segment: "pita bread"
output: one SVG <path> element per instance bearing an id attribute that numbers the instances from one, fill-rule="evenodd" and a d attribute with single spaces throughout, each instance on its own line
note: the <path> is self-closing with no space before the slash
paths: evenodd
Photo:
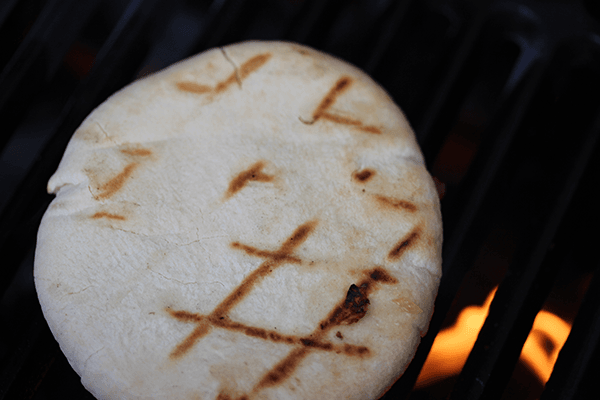
<path id="1" fill-rule="evenodd" d="M 437 194 L 411 129 L 401 111 L 374 81 L 353 66 L 307 47 L 289 43 L 249 42 L 208 51 L 129 85 L 97 108 L 75 133 L 47 189 L 56 195 L 40 225 L 35 264 L 35 281 L 42 309 L 55 338 L 85 387 L 99 399 L 372 399 L 381 396 L 406 368 L 428 326 L 441 273 L 442 226 Z"/>

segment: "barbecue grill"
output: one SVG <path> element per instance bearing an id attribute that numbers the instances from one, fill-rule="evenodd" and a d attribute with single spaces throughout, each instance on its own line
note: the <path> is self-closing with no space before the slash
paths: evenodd
<path id="1" fill-rule="evenodd" d="M 296 41 L 337 56 L 359 66 L 381 83 L 405 112 L 414 129 L 440 193 L 444 223 L 443 275 L 430 327 L 408 369 L 384 397 L 388 399 L 476 399 L 511 398 L 574 399 L 587 398 L 600 365 L 600 274 L 594 252 L 599 237 L 600 213 L 593 195 L 600 169 L 600 4 L 595 0 L 400 0 L 134 0 L 126 1 L 74 0 L 4 0 L 0 5 L 0 249 L 3 261 L 0 270 L 0 399 L 36 399 L 93 398 L 80 383 L 50 333 L 37 302 L 32 275 L 37 226 L 52 197 L 46 193 L 46 182 L 56 169 L 70 136 L 94 107 L 128 83 L 205 49 L 250 39 Z M 464 307 L 483 304 L 487 294 L 498 286 L 487 317 L 463 368 L 428 385 L 413 387 L 439 332 L 455 323 Z M 573 325 L 547 383 L 540 382 L 519 358 L 536 318 L 543 308 Z M 549 352 L 557 344 L 548 337 L 542 338 Z"/>

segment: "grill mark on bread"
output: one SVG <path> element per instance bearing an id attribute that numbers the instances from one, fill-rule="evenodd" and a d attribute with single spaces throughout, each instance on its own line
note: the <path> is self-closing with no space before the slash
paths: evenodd
<path id="1" fill-rule="evenodd" d="M 204 336 L 214 327 L 240 332 L 247 336 L 278 343 L 284 343 L 294 346 L 290 353 L 266 373 L 251 391 L 255 393 L 266 387 L 276 386 L 290 377 L 304 358 L 312 351 L 328 351 L 349 356 L 362 357 L 370 356 L 369 347 L 346 343 L 342 344 L 335 344 L 326 339 L 328 332 L 338 326 L 357 323 L 366 315 L 370 301 L 368 297 L 380 284 L 395 284 L 399 282 L 383 268 L 379 266 L 363 271 L 363 279 L 357 284 L 351 284 L 344 299 L 333 308 L 326 318 L 321 321 L 310 335 L 300 337 L 262 328 L 250 326 L 230 320 L 227 313 L 244 298 L 257 283 L 272 272 L 277 267 L 293 257 L 292 261 L 300 263 L 303 261 L 289 254 L 305 241 L 316 226 L 317 221 L 313 220 L 299 226 L 287 240 L 275 251 L 260 250 L 237 242 L 232 242 L 232 247 L 244 251 L 250 255 L 265 258 L 265 260 L 256 270 L 251 273 L 207 316 L 183 311 L 166 310 L 173 318 L 196 325 L 194 331 L 180 342 L 168 356 L 172 359 L 176 359 L 186 354 L 200 338 Z M 408 247 L 412 236 L 402 242 L 402 248 Z M 344 338 L 339 331 L 335 335 L 340 339 Z M 221 398 L 226 395 L 221 392 Z"/>
<path id="2" fill-rule="evenodd" d="M 263 173 L 262 170 L 265 165 L 265 161 L 259 161 L 254 164 L 247 170 L 243 171 L 233 178 L 229 185 L 228 189 L 225 195 L 226 200 L 231 197 L 236 193 L 242 189 L 247 183 L 251 181 L 266 182 L 271 182 L 274 178 L 274 176 Z"/>
<path id="3" fill-rule="evenodd" d="M 368 126 L 362 125 L 358 127 L 358 128 L 363 131 L 369 133 L 377 134 L 381 134 L 382 132 L 380 128 L 373 126 Z"/>
<path id="4" fill-rule="evenodd" d="M 419 237 L 420 233 L 420 229 L 417 227 L 410 233 L 405 237 L 400 240 L 388 254 L 388 259 L 394 261 L 399 259 L 407 249 L 413 245 Z"/>
<path id="5" fill-rule="evenodd" d="M 211 326 L 206 319 L 206 318 L 200 315 L 190 313 L 183 311 L 174 311 L 167 309 L 171 316 L 184 322 L 193 322 L 197 325 L 192 332 L 171 351 L 168 358 L 175 359 L 180 358 L 189 352 L 196 342 L 210 332 Z"/>
<path id="6" fill-rule="evenodd" d="M 394 284 L 398 283 L 398 280 L 392 276 L 387 273 L 387 271 L 381 267 L 376 267 L 369 271 L 368 272 L 369 276 L 372 281 L 390 284 Z"/>
<path id="7" fill-rule="evenodd" d="M 375 170 L 367 168 L 360 171 L 355 171 L 352 176 L 354 180 L 358 181 L 360 183 L 365 183 L 371 179 L 372 179 L 376 172 Z"/>
<path id="8" fill-rule="evenodd" d="M 408 201 L 393 198 L 381 195 L 374 195 L 376 200 L 382 205 L 386 207 L 389 207 L 397 209 L 402 209 L 406 210 L 410 212 L 417 212 L 417 206 L 412 203 Z"/>
<path id="9" fill-rule="evenodd" d="M 322 117 L 325 112 L 334 104 L 337 97 L 346 90 L 348 89 L 352 82 L 351 78 L 347 76 L 342 76 L 334 85 L 320 103 L 313 113 L 313 121 L 315 121 Z"/>
<path id="10" fill-rule="evenodd" d="M 260 54 L 253 57 L 248 60 L 241 65 L 239 69 L 239 76 L 241 80 L 245 79 L 248 75 L 257 70 L 261 67 L 271 58 L 272 54 L 270 53 L 263 53 L 265 54 Z"/>
<path id="11" fill-rule="evenodd" d="M 246 395 L 244 395 L 240 397 L 234 399 L 229 395 L 221 391 L 218 395 L 216 399 L 217 400 L 249 400 L 248 396 Z"/>
<path id="12" fill-rule="evenodd" d="M 123 171 L 98 188 L 100 193 L 94 197 L 99 200 L 110 198 L 118 191 L 123 187 L 126 182 L 131 176 L 134 171 L 140 164 L 136 162 L 132 162 L 124 167 Z"/>
<path id="13" fill-rule="evenodd" d="M 319 323 L 317 327 L 310 336 L 310 342 L 304 342 L 302 347 L 293 349 L 288 355 L 267 372 L 255 387 L 254 392 L 266 387 L 272 387 L 282 382 L 291 376 L 301 361 L 309 354 L 309 350 L 317 347 L 310 344 L 317 343 L 332 329 L 341 325 L 346 325 L 358 322 L 366 313 L 366 308 L 369 303 L 367 296 L 376 288 L 378 283 L 393 284 L 398 283 L 397 279 L 393 277 L 381 267 L 378 266 L 364 272 L 365 277 L 357 284 L 351 284 L 345 299 L 335 307 L 329 315 Z M 369 356 L 370 350 L 365 346 L 355 346 L 348 344 L 343 344 L 343 351 L 346 355 L 355 356 Z"/>
<path id="14" fill-rule="evenodd" d="M 207 85 L 204 85 L 188 81 L 180 81 L 182 82 L 177 82 L 176 85 L 180 90 L 188 92 L 197 94 L 201 94 L 209 92 L 213 90 L 213 88 Z"/>
<path id="15" fill-rule="evenodd" d="M 347 90 L 354 81 L 348 76 L 342 76 L 334 85 L 319 104 L 313 113 L 311 124 L 322 118 L 340 124 L 352 126 L 367 133 L 380 134 L 381 130 L 375 126 L 365 125 L 360 120 L 348 117 L 333 114 L 328 111 L 335 102 L 338 96 Z"/>
<path id="16" fill-rule="evenodd" d="M 368 126 L 363 124 L 361 120 L 354 119 L 325 112 L 320 116 L 324 119 L 341 124 L 353 126 L 360 130 L 369 133 L 378 134 L 382 133 L 380 129 L 374 126 Z"/>
<path id="17" fill-rule="evenodd" d="M 143 157 L 152 155 L 154 153 L 149 149 L 142 148 L 138 148 L 136 149 L 124 149 L 120 150 L 122 153 L 133 156 L 141 156 Z"/>
<path id="18" fill-rule="evenodd" d="M 254 389 L 255 392 L 263 388 L 277 385 L 292 375 L 298 365 L 309 353 L 309 349 L 305 347 L 301 347 L 299 348 L 295 348 L 283 359 L 278 363 L 265 375 Z"/>
<path id="19" fill-rule="evenodd" d="M 298 264 L 302 262 L 300 259 L 294 256 L 280 252 L 274 251 L 276 252 L 261 250 L 257 249 L 251 246 L 245 245 L 238 242 L 234 242 L 230 244 L 232 248 L 244 251 L 249 255 L 261 257 L 266 258 L 270 258 L 277 261 L 285 261 L 285 262 Z"/>
<path id="20" fill-rule="evenodd" d="M 289 254 L 304 242 L 317 225 L 317 221 L 313 220 L 299 226 L 287 240 L 281 245 L 280 249 L 272 252 L 260 250 L 234 242 L 231 246 L 245 251 L 250 255 L 262 257 L 266 259 L 259 267 L 248 275 L 213 311 L 209 316 L 203 316 L 183 311 L 174 311 L 169 308 L 165 309 L 171 316 L 184 322 L 193 322 L 200 325 L 178 345 L 168 356 L 172 359 L 178 359 L 187 353 L 199 339 L 209 333 L 211 326 L 233 329 L 237 327 L 241 330 L 242 325 L 228 325 L 227 313 L 241 301 L 255 286 L 275 269 L 289 259 L 294 263 L 302 261 Z M 273 333 L 272 337 L 276 337 L 276 333 Z"/>
<path id="21" fill-rule="evenodd" d="M 178 89 L 182 91 L 197 94 L 203 94 L 213 92 L 217 94 L 222 92 L 229 88 L 232 84 L 238 83 L 239 84 L 252 73 L 256 71 L 260 68 L 272 57 L 272 53 L 264 53 L 255 56 L 247 60 L 226 79 L 217 83 L 214 87 L 189 81 L 180 81 L 175 84 Z"/>
<path id="22" fill-rule="evenodd" d="M 124 220 L 128 219 L 124 216 L 116 214 L 112 214 L 107 212 L 101 211 L 103 212 L 97 212 L 93 215 L 90 217 L 93 219 L 97 219 L 104 218 L 118 220 Z"/>
<path id="23" fill-rule="evenodd" d="M 260 266 L 246 277 L 239 286 L 217 306 L 213 312 L 213 315 L 223 316 L 246 296 L 254 286 L 272 272 L 276 268 L 283 264 L 292 251 L 293 251 L 304 242 L 317 225 L 317 220 L 312 220 L 298 227 L 294 232 L 282 245 L 278 251 L 272 252 Z"/>
<path id="24" fill-rule="evenodd" d="M 221 328 L 242 333 L 250 337 L 253 337 L 277 343 L 285 343 L 293 345 L 299 345 L 325 351 L 333 351 L 339 353 L 343 353 L 352 356 L 364 353 L 364 346 L 359 346 L 347 344 L 341 345 L 331 343 L 320 339 L 316 339 L 311 336 L 301 336 L 284 334 L 273 330 L 250 326 L 238 322 L 232 321 L 227 317 L 218 317 L 214 315 L 204 316 L 196 313 L 192 313 L 185 311 L 178 311 L 167 309 L 167 312 L 174 318 L 187 323 L 202 323 L 202 325 L 197 325 L 203 329 L 213 327 Z M 196 329 L 192 334 L 188 335 L 172 353 L 171 358 L 178 358 L 186 353 L 201 336 L 197 335 L 201 330 Z"/>

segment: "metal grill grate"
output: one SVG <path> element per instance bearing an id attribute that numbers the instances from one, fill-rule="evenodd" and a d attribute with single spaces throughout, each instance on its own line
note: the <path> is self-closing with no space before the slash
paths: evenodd
<path id="1" fill-rule="evenodd" d="M 430 328 L 408 370 L 384 398 L 441 398 L 464 399 L 517 398 L 584 399 L 600 366 L 600 276 L 593 255 L 600 215 L 593 196 L 600 159 L 600 10 L 594 0 L 524 0 L 516 1 L 434 0 L 222 0 L 188 1 L 184 0 L 78 1 L 6 0 L 0 6 L 0 254 L 4 257 L 0 271 L 0 336 L 0 399 L 90 398 L 57 346 L 41 314 L 33 285 L 32 270 L 36 230 L 51 197 L 45 193 L 46 183 L 57 167 L 70 136 L 87 115 L 108 96 L 131 81 L 205 49 L 249 39 L 288 40 L 306 44 L 357 64 L 381 83 L 403 109 L 413 125 L 431 171 L 440 184 L 445 235 L 443 277 Z M 462 307 L 480 302 L 495 285 L 500 285 L 485 323 L 460 375 L 420 390 L 412 389 L 438 332 L 453 322 Z M 536 316 L 542 307 L 575 322 L 545 389 L 519 389 L 519 375 L 525 374 L 518 358 Z"/>

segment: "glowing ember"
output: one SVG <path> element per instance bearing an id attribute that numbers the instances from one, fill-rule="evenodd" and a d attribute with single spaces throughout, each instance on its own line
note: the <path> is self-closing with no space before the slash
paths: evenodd
<path id="1" fill-rule="evenodd" d="M 495 288 L 489 294 L 483 306 L 470 306 L 461 311 L 454 325 L 441 331 L 437 336 L 415 386 L 418 389 L 449 377 L 460 373 L 475 342 L 478 334 L 489 312 L 489 308 L 497 288 Z M 545 311 L 540 311 L 536 317 L 531 331 L 524 345 L 520 358 L 536 375 L 541 382 L 545 383 L 549 379 L 559 352 L 567 339 L 571 326 L 565 321 L 553 314 Z"/>

